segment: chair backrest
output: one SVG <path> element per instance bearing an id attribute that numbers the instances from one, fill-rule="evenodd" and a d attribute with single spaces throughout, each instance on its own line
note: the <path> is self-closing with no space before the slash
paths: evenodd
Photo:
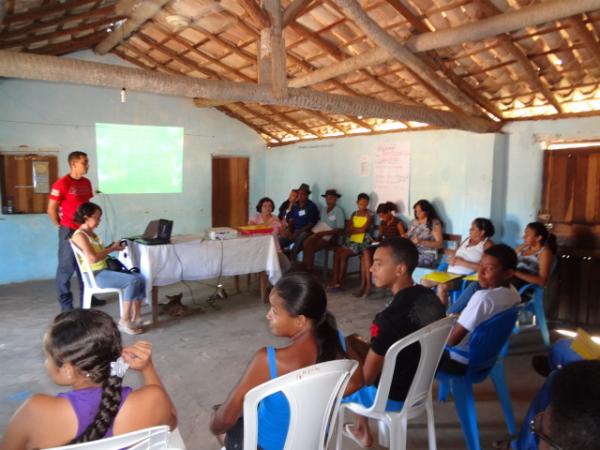
<path id="1" fill-rule="evenodd" d="M 94 274 L 92 270 L 91 266 L 87 258 L 83 252 L 74 242 L 70 241 L 70 244 L 75 256 L 75 259 L 79 268 L 85 287 L 88 288 L 97 289 L 98 287 L 95 280 Z"/>
<path id="2" fill-rule="evenodd" d="M 403 412 L 407 408 L 419 408 L 424 407 L 429 394 L 435 373 L 455 318 L 449 316 L 432 323 L 403 338 L 391 346 L 386 353 L 383 367 L 374 403 L 370 410 L 384 412 L 386 406 L 399 352 L 416 342 L 420 343 L 420 357 L 417 369 L 404 402 Z"/>
<path id="3" fill-rule="evenodd" d="M 462 241 L 462 236 L 457 234 L 451 234 L 443 233 L 444 249 L 445 250 L 457 250 L 459 247 Z"/>
<path id="4" fill-rule="evenodd" d="M 47 450 L 117 450 L 125 448 L 129 450 L 164 450 L 168 449 L 169 429 L 168 425 L 163 425 L 139 430 L 121 435 L 89 442 L 56 447 Z"/>
<path id="5" fill-rule="evenodd" d="M 472 382 L 476 383 L 485 379 L 493 367 L 499 355 L 505 347 L 516 322 L 519 306 L 515 306 L 494 316 L 478 325 L 470 334 L 468 355 L 469 361 L 466 375 L 471 378 Z"/>
<path id="6" fill-rule="evenodd" d="M 284 375 L 258 386 L 248 392 L 245 397 L 243 410 L 244 422 L 244 449 L 257 449 L 257 408 L 260 401 L 271 394 L 281 391 L 288 400 L 290 407 L 290 421 L 284 450 L 319 450 L 327 448 L 328 443 L 332 433 L 341 399 L 352 374 L 356 369 L 358 365 L 356 361 L 344 359 L 331 361 L 313 365 Z"/>

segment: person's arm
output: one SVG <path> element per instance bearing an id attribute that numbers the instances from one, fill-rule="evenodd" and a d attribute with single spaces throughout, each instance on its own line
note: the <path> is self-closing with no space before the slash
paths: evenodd
<path id="1" fill-rule="evenodd" d="M 404 236 L 406 233 L 406 229 L 403 222 L 400 220 L 397 225 L 397 229 L 399 236 Z"/>
<path id="2" fill-rule="evenodd" d="M 231 392 L 226 400 L 212 415 L 209 426 L 212 433 L 218 435 L 225 433 L 234 425 L 243 412 L 243 401 L 245 396 L 248 391 L 269 379 L 266 349 L 264 348 L 257 352 L 248 367 L 241 379 Z"/>
<path id="3" fill-rule="evenodd" d="M 373 385 L 381 373 L 384 363 L 384 356 L 379 355 L 370 349 L 365 359 L 363 367 L 363 380 L 365 385 Z"/>
<path id="4" fill-rule="evenodd" d="M 419 240 L 418 238 L 414 238 L 413 241 L 418 246 L 430 248 L 434 249 L 438 249 L 443 248 L 443 234 L 442 227 L 440 223 L 436 221 L 433 224 L 432 229 L 432 233 L 434 240 Z"/>
<path id="5" fill-rule="evenodd" d="M 542 252 L 539 257 L 539 274 L 533 274 L 520 271 L 515 271 L 514 276 L 528 283 L 536 284 L 540 286 L 544 286 L 548 280 L 550 273 L 552 262 L 554 256 L 550 249 L 545 246 Z"/>
<path id="6" fill-rule="evenodd" d="M 145 385 L 131 393 L 119 414 L 119 419 L 115 426 L 116 435 L 155 425 L 168 424 L 172 430 L 177 426 L 177 411 L 166 390 L 157 372 L 152 360 L 152 344 L 146 341 L 137 341 L 132 345 L 124 348 L 122 352 L 123 359 L 131 369 L 141 372 Z"/>
<path id="7" fill-rule="evenodd" d="M 453 327 L 448 338 L 447 343 L 448 346 L 452 346 L 456 345 L 462 341 L 462 339 L 470 332 L 458 323 L 456 323 Z"/>
<path id="8" fill-rule="evenodd" d="M 47 213 L 51 221 L 55 226 L 59 227 L 60 225 L 60 219 L 58 211 L 59 209 L 59 201 L 50 199 L 48 203 Z"/>
<path id="9" fill-rule="evenodd" d="M 88 261 L 92 264 L 106 259 L 109 254 L 115 251 L 119 251 L 124 248 L 119 242 L 115 242 L 110 245 L 101 251 L 100 252 L 96 252 L 87 238 L 82 234 L 84 232 L 73 234 L 72 240 L 75 244 L 85 255 Z"/>
<path id="10" fill-rule="evenodd" d="M 0 441 L 0 450 L 26 450 L 30 432 L 30 427 L 33 417 L 33 412 L 36 408 L 37 396 L 33 396 L 26 400 L 17 410 L 11 418 Z"/>

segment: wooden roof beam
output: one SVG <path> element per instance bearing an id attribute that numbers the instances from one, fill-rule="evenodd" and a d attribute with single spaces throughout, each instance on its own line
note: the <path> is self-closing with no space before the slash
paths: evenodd
<path id="1" fill-rule="evenodd" d="M 432 93 L 437 90 L 436 96 L 441 96 L 450 101 L 453 107 L 457 106 L 469 114 L 473 116 L 483 114 L 477 104 L 468 96 L 453 85 L 441 77 L 410 50 L 405 46 L 399 43 L 396 38 L 390 35 L 373 20 L 362 8 L 357 0 L 334 0 L 344 11 L 363 31 L 369 38 L 399 61 L 416 76 L 423 80 Z"/>
<path id="2" fill-rule="evenodd" d="M 5 15 L 3 24 L 8 25 L 15 22 L 24 22 L 36 20 L 44 17 L 50 14 L 64 12 L 92 3 L 94 3 L 98 0 L 74 0 L 72 1 L 67 1 L 63 3 L 53 3 L 48 5 L 44 5 L 34 8 L 32 8 L 27 11 L 19 13 Z"/>
<path id="3" fill-rule="evenodd" d="M 90 48 L 100 42 L 106 34 L 106 31 L 102 30 L 99 31 L 80 38 L 73 39 L 55 44 L 51 44 L 43 47 L 37 47 L 33 49 L 29 49 L 26 51 L 38 54 L 55 55 L 59 56 L 73 52 Z"/>
<path id="4" fill-rule="evenodd" d="M 32 24 L 9 30 L 0 32 L 0 40 L 13 38 L 53 26 L 60 25 L 75 21 L 79 21 L 97 16 L 107 17 L 112 15 L 115 21 L 125 18 L 122 16 L 114 16 L 114 4 L 101 8 L 89 10 L 89 11 L 76 14 L 71 14 L 52 19 L 50 20 L 33 22 Z"/>
<path id="5" fill-rule="evenodd" d="M 266 83 L 270 84 L 275 98 L 285 98 L 287 95 L 287 61 L 285 44 L 282 32 L 282 12 L 280 0 L 263 0 L 263 5 L 269 17 L 271 26 L 262 29 L 260 35 L 260 40 L 258 50 L 258 65 L 259 83 Z"/>
<path id="6" fill-rule="evenodd" d="M 471 85 L 455 74 L 453 70 L 439 61 L 437 52 L 433 50 L 419 55 L 424 62 L 430 66 L 433 70 L 441 70 L 447 78 L 460 90 L 476 102 L 484 109 L 490 112 L 496 117 L 501 118 L 502 114 L 500 110 L 472 87 Z M 427 33 L 431 31 L 429 28 L 413 11 L 403 4 L 401 0 L 387 0 L 387 2 L 397 10 L 413 27 L 417 31 L 421 33 Z"/>
<path id="7" fill-rule="evenodd" d="M 269 88 L 257 84 L 216 80 L 204 80 L 183 75 L 177 76 L 158 73 L 152 71 L 71 59 L 21 53 L 0 50 L 0 76 L 108 87 L 119 89 L 124 87 L 132 91 L 150 92 L 156 94 L 192 98 L 198 97 L 202 98 L 221 99 L 232 102 L 245 102 L 295 107 L 336 114 L 370 117 L 385 118 L 402 121 L 416 121 L 440 127 L 460 129 L 477 132 L 495 132 L 502 125 L 486 119 L 467 116 L 459 113 L 452 113 L 422 106 L 403 105 L 362 97 L 351 97 L 320 92 L 308 89 L 289 89 L 288 98 L 278 100 L 273 97 Z"/>
<path id="8" fill-rule="evenodd" d="M 95 51 L 100 54 L 105 54 L 125 40 L 133 33 L 139 29 L 142 25 L 153 17 L 170 0 L 140 0 L 133 2 L 130 0 L 119 0 L 116 6 L 116 10 L 117 14 L 124 14 L 130 17 L 119 27 L 113 30 L 101 43 L 96 46 Z"/>
<path id="9" fill-rule="evenodd" d="M 300 16 L 304 13 L 305 9 L 313 0 L 293 0 L 286 8 L 283 14 L 283 21 L 282 26 L 285 27 L 294 21 Z"/>
<path id="10" fill-rule="evenodd" d="M 273 124 L 274 121 L 265 116 L 261 113 L 250 108 L 249 106 L 242 103 L 236 103 L 235 106 L 241 109 L 248 114 L 250 114 L 270 124 L 279 128 L 286 133 L 295 137 L 301 139 L 301 135 L 297 134 L 295 131 L 278 121 Z M 272 113 L 277 114 L 277 112 L 269 109 Z M 305 131 L 310 133 L 310 131 L 304 130 Z"/>
<path id="11" fill-rule="evenodd" d="M 277 143 L 281 142 L 281 139 L 263 128 L 248 121 L 241 116 L 234 112 L 230 107 L 226 106 L 217 107 L 217 109 L 227 115 L 243 123 L 253 129 L 259 134 L 263 134 L 270 137 L 271 139 L 276 141 Z"/>
<path id="12" fill-rule="evenodd" d="M 473 41 L 484 39 L 504 33 L 518 30 L 529 26 L 533 26 L 594 10 L 600 9 L 600 0 L 551 0 L 525 7 L 467 24 L 442 30 L 419 34 L 408 39 L 405 44 L 411 51 L 420 52 L 438 49 Z M 349 58 L 339 63 L 330 65 L 289 81 L 289 87 L 303 87 L 347 74 L 359 69 L 384 63 L 392 58 L 384 48 L 378 48 L 363 54 Z"/>
<path id="13" fill-rule="evenodd" d="M 255 0 L 238 0 L 240 5 L 245 11 L 259 27 L 259 29 L 263 28 L 267 28 L 271 26 L 271 21 L 267 13 L 257 4 Z"/>
<path id="14" fill-rule="evenodd" d="M 597 68 L 600 68 L 600 45 L 591 31 L 587 28 L 582 19 L 581 16 L 575 16 L 566 20 L 566 23 L 573 29 L 575 33 L 583 43 L 586 49 L 591 55 Z"/>

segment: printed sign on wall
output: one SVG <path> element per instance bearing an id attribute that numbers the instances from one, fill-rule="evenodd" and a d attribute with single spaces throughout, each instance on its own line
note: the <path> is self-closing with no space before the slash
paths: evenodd
<path id="1" fill-rule="evenodd" d="M 406 142 L 382 144 L 377 146 L 375 150 L 374 173 L 374 189 L 378 198 L 378 203 L 390 201 L 398 205 L 400 214 L 408 215 L 408 206 L 410 183 L 410 145 Z"/>

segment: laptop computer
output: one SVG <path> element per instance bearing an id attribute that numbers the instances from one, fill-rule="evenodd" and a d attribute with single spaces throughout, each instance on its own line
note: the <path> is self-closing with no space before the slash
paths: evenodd
<path id="1" fill-rule="evenodd" d="M 169 244 L 171 236 L 173 224 L 173 221 L 162 219 L 157 219 L 149 222 L 142 236 L 138 236 L 130 239 L 144 245 L 158 245 Z"/>

